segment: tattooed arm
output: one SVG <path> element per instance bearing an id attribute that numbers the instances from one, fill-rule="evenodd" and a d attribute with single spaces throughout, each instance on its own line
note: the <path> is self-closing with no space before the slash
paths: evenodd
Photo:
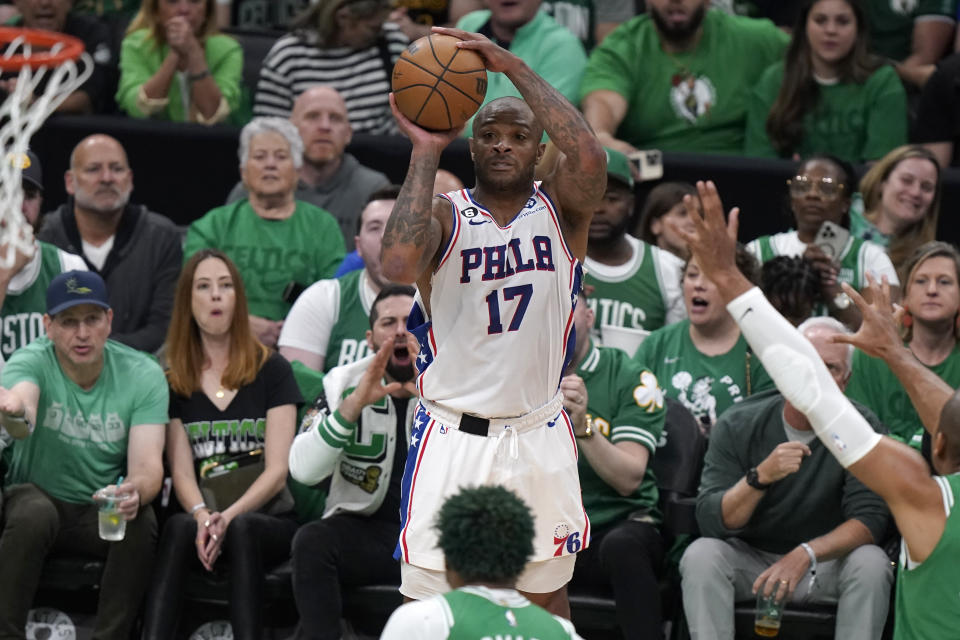
<path id="1" fill-rule="evenodd" d="M 489 71 L 504 73 L 517 88 L 561 155 L 554 172 L 544 180 L 547 191 L 555 199 L 566 227 L 565 232 L 568 243 L 582 258 L 586 248 L 586 237 L 591 217 L 602 199 L 606 186 L 606 153 L 582 114 L 562 95 L 529 67 L 524 61 L 481 35 L 456 29 L 434 27 L 433 32 L 454 36 L 462 40 L 458 47 L 473 50 L 482 56 Z M 582 243 L 582 253 L 577 249 Z"/>
<path id="2" fill-rule="evenodd" d="M 451 226 L 449 202 L 433 198 L 433 188 L 442 150 L 459 135 L 461 129 L 439 132 L 429 132 L 415 125 L 397 109 L 393 94 L 390 94 L 390 104 L 402 132 L 410 138 L 413 144 L 408 172 L 387 223 L 381 243 L 381 263 L 384 277 L 389 281 L 408 284 L 415 283 L 435 262 L 443 240 L 449 235 Z"/>

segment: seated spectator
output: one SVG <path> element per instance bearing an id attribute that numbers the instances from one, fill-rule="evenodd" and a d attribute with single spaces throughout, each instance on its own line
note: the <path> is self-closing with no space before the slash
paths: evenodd
<path id="1" fill-rule="evenodd" d="M 621 24 L 637 15 L 637 3 L 633 0 L 544 0 L 542 8 L 558 22 L 576 35 L 588 52 Z"/>
<path id="2" fill-rule="evenodd" d="M 820 298 L 821 286 L 820 275 L 811 262 L 799 256 L 777 256 L 767 261 L 762 265 L 761 288 L 765 296 L 778 311 L 794 326 L 798 326 L 812 315 L 817 302 Z"/>
<path id="3" fill-rule="evenodd" d="M 525 598 L 515 589 L 516 580 L 533 552 L 534 522 L 529 509 L 515 494 L 500 486 L 482 486 L 462 489 L 445 501 L 439 512 L 436 527 L 439 533 L 439 545 L 445 560 L 447 581 L 455 590 L 423 601 L 406 604 L 393 613 L 383 631 L 381 640 L 404 640 L 418 636 L 439 640 L 462 636 L 471 637 L 534 638 L 557 640 L 580 640 L 569 620 L 551 615 Z"/>
<path id="4" fill-rule="evenodd" d="M 728 15 L 716 10 L 708 10 L 709 0 L 647 0 L 647 15 L 636 17 L 614 30 L 591 54 L 581 87 L 583 113 L 604 145 L 628 154 L 638 149 L 741 154 L 743 149 L 746 108 L 751 87 L 765 68 L 782 57 L 789 37 L 768 21 Z"/>
<path id="5" fill-rule="evenodd" d="M 667 182 L 655 186 L 647 195 L 634 236 L 647 243 L 669 252 L 684 260 L 688 259 L 689 253 L 685 243 L 672 225 L 678 225 L 683 228 L 692 229 L 692 223 L 687 216 L 683 201 L 685 195 L 697 196 L 695 188 L 687 182 Z"/>
<path id="6" fill-rule="evenodd" d="M 568 30 L 561 26 L 541 9 L 541 0 L 495 0 L 486 2 L 488 9 L 469 13 L 458 21 L 456 28 L 482 34 L 523 60 L 529 67 L 574 104 L 579 102 L 579 87 L 586 61 L 586 54 L 580 41 Z M 483 104 L 487 104 L 495 99 L 507 96 L 521 97 L 519 91 L 504 73 L 487 71 L 487 89 Z M 462 132 L 465 137 L 472 136 L 472 117 Z"/>
<path id="7" fill-rule="evenodd" d="M 896 62 L 896 70 L 904 82 L 921 88 L 934 71 L 937 61 L 950 51 L 955 31 L 957 5 L 956 0 L 915 1 L 863 0 L 868 21 L 872 49 L 883 57 Z"/>
<path id="8" fill-rule="evenodd" d="M 890 519 L 884 501 L 844 469 L 819 442 L 806 416 L 775 390 L 746 401 L 726 413 L 717 424 L 709 442 L 697 500 L 697 520 L 703 537 L 690 544 L 680 563 L 684 607 L 692 638 L 734 637 L 734 602 L 753 599 L 758 591 L 789 602 L 837 603 L 836 637 L 854 640 L 880 638 L 887 614 L 893 577 L 890 560 L 879 546 Z M 841 323 L 831 318 L 812 318 L 798 329 L 813 345 L 841 390 L 850 376 L 851 347 L 832 343 L 830 337 L 847 332 Z M 877 418 L 864 407 L 859 410 L 876 431 L 884 430 Z"/>
<path id="9" fill-rule="evenodd" d="M 649 368 L 660 382 L 666 396 L 680 401 L 699 422 L 704 433 L 708 435 L 720 416 L 732 406 L 755 394 L 771 389 L 773 385 L 766 372 L 752 353 L 732 318 L 718 297 L 715 285 L 703 275 L 696 261 L 691 260 L 684 266 L 682 280 L 683 299 L 688 318 L 653 332 L 642 342 L 633 359 L 637 363 Z M 737 267 L 753 282 L 759 282 L 759 266 L 753 256 L 740 246 L 737 251 Z"/>
<path id="10" fill-rule="evenodd" d="M 83 114 L 100 113 L 113 91 L 111 76 L 117 64 L 115 51 L 110 46 L 111 38 L 108 28 L 95 18 L 70 12 L 74 0 L 14 0 L 14 5 L 21 14 L 10 22 L 9 26 L 30 28 L 58 32 L 78 38 L 83 42 L 85 50 L 92 58 L 94 65 L 93 72 L 81 86 L 72 92 L 57 109 L 57 113 Z M 48 74 L 42 78 L 34 89 L 34 96 L 41 96 L 52 75 Z"/>
<path id="11" fill-rule="evenodd" d="M 685 316 L 680 288 L 682 260 L 670 252 L 637 239 L 627 234 L 634 210 L 633 180 L 626 156 L 608 148 L 607 185 L 603 200 L 591 220 L 585 265 L 584 283 L 594 288 L 588 301 L 596 317 L 595 330 L 607 325 L 651 331 L 676 322 Z"/>
<path id="12" fill-rule="evenodd" d="M 957 140 L 960 135 L 960 54 L 953 54 L 942 61 L 924 86 L 919 99 L 911 141 L 922 145 L 932 152 L 941 167 L 958 166 Z"/>
<path id="13" fill-rule="evenodd" d="M 291 361 L 298 360 L 311 369 L 324 372 L 363 359 L 370 354 L 367 338 L 371 305 L 383 287 L 388 284 L 382 273 L 380 262 L 380 251 L 383 232 L 399 193 L 399 187 L 392 187 L 374 193 L 361 215 L 355 240 L 358 254 L 364 265 L 361 270 L 351 272 L 340 278 L 321 280 L 311 285 L 297 299 L 286 318 L 278 341 L 279 353 Z"/>
<path id="14" fill-rule="evenodd" d="M 400 566 L 392 557 L 400 532 L 401 486 L 417 401 L 414 362 L 420 347 L 406 328 L 407 318 L 413 305 L 414 287 L 407 285 L 387 285 L 373 302 L 366 339 L 373 356 L 331 370 L 323 377 L 323 391 L 314 405 L 319 411 L 310 424 L 295 439 L 290 451 L 290 472 L 295 480 L 311 486 L 331 477 L 330 489 L 323 518 L 302 526 L 294 538 L 292 553 L 293 590 L 301 620 L 295 638 L 339 638 L 343 587 L 387 582 L 399 585 Z"/>
<path id="15" fill-rule="evenodd" d="M 860 181 L 860 191 L 862 195 L 862 207 L 851 207 L 850 226 L 853 235 L 886 248 L 892 264 L 899 269 L 919 246 L 935 239 L 937 229 L 941 196 L 940 166 L 932 153 L 924 147 L 913 145 L 900 147 L 892 151 L 871 167 Z"/>
<path id="16" fill-rule="evenodd" d="M 582 291 L 574 313 L 576 336 L 572 358 L 560 385 L 578 444 L 578 466 L 584 506 L 591 523 L 591 545 L 578 554 L 571 584 L 613 593 L 619 625 L 624 638 L 661 638 L 661 607 L 657 575 L 663 560 L 663 543 L 659 531 L 658 488 L 648 465 L 660 441 L 665 419 L 664 394 L 653 374 L 644 367 L 634 363 L 620 350 L 593 345 L 589 330 L 593 323 L 593 314 Z"/>
<path id="17" fill-rule="evenodd" d="M 83 139 L 72 151 L 69 171 L 65 174 L 66 191 L 71 196 L 66 203 L 46 215 L 38 238 L 71 253 L 82 256 L 90 269 L 94 270 L 107 281 L 114 316 L 112 339 L 137 349 L 153 352 L 162 347 L 173 304 L 173 294 L 182 261 L 182 233 L 168 218 L 129 201 L 133 186 L 133 175 L 124 149 L 117 140 L 107 135 L 96 134 Z"/>
<path id="18" fill-rule="evenodd" d="M 279 39 L 269 52 L 261 68 L 254 103 L 254 115 L 289 117 L 296 98 L 312 85 L 327 85 L 339 91 L 346 103 L 350 124 L 354 133 L 382 134 L 396 132 L 396 126 L 389 107 L 390 80 L 392 68 L 409 41 L 396 25 L 385 22 L 391 7 L 387 0 L 319 0 L 293 24 L 293 32 Z"/>
<path id="19" fill-rule="evenodd" d="M 430 2 L 424 2 L 420 0 L 394 0 L 392 4 L 394 8 L 389 17 L 390 21 L 397 24 L 410 41 L 429 35 L 433 26 L 453 26 L 465 15 L 470 12 L 484 9 L 484 0 L 434 0 Z"/>
<path id="20" fill-rule="evenodd" d="M 230 119 L 234 124 L 241 124 L 244 114 L 240 113 L 243 54 L 241 47 L 233 38 L 219 33 L 214 15 L 215 0 L 145 0 L 122 43 L 120 62 L 121 75 L 116 99 L 120 108 L 132 117 L 209 124 L 216 124 Z"/>
<path id="21" fill-rule="evenodd" d="M 839 286 L 843 281 L 860 290 L 866 286 L 866 277 L 868 273 L 877 278 L 885 275 L 895 288 L 895 295 L 899 296 L 899 281 L 893 266 L 881 247 L 854 236 L 850 237 L 836 257 L 828 256 L 823 249 L 813 243 L 822 224 L 827 221 L 849 229 L 849 211 L 855 176 L 849 164 L 832 156 L 814 155 L 800 163 L 796 176 L 788 180 L 790 203 L 797 229 L 768 236 L 762 236 L 750 242 L 746 247 L 763 263 L 779 255 L 802 256 L 813 263 L 821 277 L 821 295 L 813 315 L 832 315 L 850 327 L 859 326 L 859 312 Z"/>
<path id="22" fill-rule="evenodd" d="M 747 155 L 790 158 L 828 152 L 852 164 L 877 160 L 895 147 L 907 141 L 907 112 L 905 91 L 894 69 L 867 51 L 866 16 L 857 0 L 807 0 L 796 23 L 785 60 L 774 63 L 760 77 L 754 86 L 747 113 L 745 151 Z"/>
<path id="23" fill-rule="evenodd" d="M 8 269 L 0 269 L 0 318 L 2 322 L 2 333 L 0 337 L 0 356 L 6 360 L 16 350 L 45 334 L 43 320 L 46 292 L 53 278 L 66 271 L 87 269 L 86 264 L 82 258 L 47 243 L 34 240 L 31 256 L 17 250 L 14 264 Z M 33 152 L 28 151 L 26 155 L 20 158 L 24 196 L 21 210 L 28 223 L 34 226 L 38 221 L 42 198 L 42 170 L 39 159 Z M 9 153 L 5 161 L 12 162 L 19 160 Z"/>
<path id="24" fill-rule="evenodd" d="M 166 348 L 171 399 L 167 451 L 175 495 L 183 511 L 167 519 L 160 542 L 157 573 L 147 606 L 143 638 L 161 640 L 175 637 L 185 576 L 193 565 L 202 565 L 208 572 L 227 562 L 230 576 L 230 618 L 234 638 L 258 640 L 263 636 L 261 596 L 265 571 L 287 558 L 297 525 L 292 513 L 293 502 L 286 490 L 289 450 L 296 428 L 297 405 L 302 401 L 289 364 L 250 334 L 243 282 L 234 264 L 219 250 L 207 249 L 194 254 L 185 265 L 177 285 L 176 300 Z M 203 482 L 211 468 L 219 467 L 231 474 L 243 474 L 243 479 L 215 489 Z M 255 455 L 260 473 L 242 472 L 244 461 Z M 242 465 L 230 472 L 230 465 Z"/>
<path id="25" fill-rule="evenodd" d="M 94 631 L 96 638 L 129 639 L 152 574 L 158 525 L 151 504 L 161 488 L 163 472 L 164 425 L 167 421 L 168 392 L 160 366 L 149 356 L 108 339 L 113 315 L 103 280 L 95 272 L 69 271 L 54 278 L 47 291 L 44 322 L 47 335 L 20 349 L 7 361 L 0 378 L 0 424 L 14 436 L 18 427 L 33 431 L 14 446 L 3 493 L 4 509 L 0 550 L 0 636 L 23 639 L 29 611 L 48 555 L 60 551 L 105 559 Z M 108 543 L 98 535 L 98 509 L 92 495 L 101 488 L 113 488 L 126 498 L 117 501 L 117 510 L 126 522 L 124 539 Z"/>
<path id="26" fill-rule="evenodd" d="M 957 339 L 960 333 L 960 253 L 952 245 L 942 242 L 931 242 L 920 246 L 904 265 L 902 334 L 906 345 L 916 359 L 955 389 L 960 387 L 960 351 Z M 853 375 L 846 391 L 847 396 L 871 408 L 888 428 L 891 436 L 919 450 L 924 432 L 923 425 L 905 390 L 884 362 L 857 350 L 853 359 Z"/>
<path id="27" fill-rule="evenodd" d="M 295 200 L 296 175 L 303 158 L 303 143 L 295 127 L 286 120 L 275 118 L 255 118 L 241 131 L 239 155 L 242 180 L 250 196 L 246 199 L 214 209 L 189 225 L 183 255 L 188 258 L 201 248 L 219 248 L 235 262 L 248 291 L 250 320 L 255 336 L 268 347 L 275 347 L 283 321 L 299 291 L 317 280 L 331 277 L 344 255 L 344 242 L 335 219 L 325 211 L 305 202 Z"/>
<path id="28" fill-rule="evenodd" d="M 344 151 L 353 136 L 346 105 L 341 95 L 332 87 L 320 86 L 307 89 L 295 100 L 290 120 L 297 128 L 303 143 L 303 160 L 299 167 L 295 199 L 314 205 L 331 213 L 339 223 L 348 251 L 353 250 L 358 217 L 373 192 L 388 186 L 391 181 L 382 173 L 361 165 L 353 155 Z M 233 189 L 226 200 L 228 204 L 247 198 L 249 194 L 241 181 Z"/>

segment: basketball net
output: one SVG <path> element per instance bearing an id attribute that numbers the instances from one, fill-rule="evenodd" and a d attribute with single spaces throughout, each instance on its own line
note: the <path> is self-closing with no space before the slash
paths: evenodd
<path id="1" fill-rule="evenodd" d="M 22 181 L 22 170 L 29 161 L 26 153 L 32 136 L 65 99 L 87 80 L 93 70 L 93 62 L 89 55 L 81 50 L 77 55 L 63 59 L 64 50 L 71 45 L 75 48 L 78 41 L 64 35 L 21 29 L 3 29 L 0 33 L 0 68 L 7 70 L 19 70 L 15 85 L 0 107 L 0 146 L 3 156 L 0 160 L 0 269 L 10 269 L 15 262 L 17 252 L 32 256 L 35 248 L 33 229 L 22 213 L 23 194 Z M 41 41 L 37 34 L 41 34 L 51 45 L 35 52 L 33 42 Z M 36 95 L 37 88 L 46 76 L 47 82 L 41 93 Z"/>

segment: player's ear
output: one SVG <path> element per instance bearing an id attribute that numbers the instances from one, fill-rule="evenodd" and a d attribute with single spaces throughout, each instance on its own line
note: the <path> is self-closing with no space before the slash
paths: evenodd
<path id="1" fill-rule="evenodd" d="M 367 345 L 371 352 L 375 353 L 376 351 L 373 340 L 373 334 L 371 330 L 367 330 L 365 334 Z"/>
<path id="2" fill-rule="evenodd" d="M 542 160 L 547 147 L 546 143 L 542 142 L 538 144 L 538 151 L 536 161 L 537 165 Z"/>

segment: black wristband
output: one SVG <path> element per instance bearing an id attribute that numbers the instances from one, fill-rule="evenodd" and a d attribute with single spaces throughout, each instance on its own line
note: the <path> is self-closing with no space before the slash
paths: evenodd
<path id="1" fill-rule="evenodd" d="M 759 482 L 757 467 L 752 467 L 747 471 L 745 479 L 748 485 L 759 490 L 765 490 L 767 489 L 772 485 Z"/>

